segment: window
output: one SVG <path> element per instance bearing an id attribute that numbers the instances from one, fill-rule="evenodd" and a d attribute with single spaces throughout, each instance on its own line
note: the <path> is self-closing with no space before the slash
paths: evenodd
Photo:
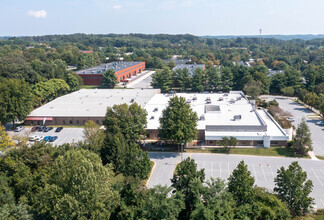
<path id="1" fill-rule="evenodd" d="M 77 119 L 76 124 L 79 124 L 79 120 L 78 121 Z"/>
<path id="2" fill-rule="evenodd" d="M 69 122 L 71 126 L 73 123 L 73 121 L 71 120 Z"/>
<path id="3" fill-rule="evenodd" d="M 65 120 L 63 120 L 63 124 L 66 124 Z"/>

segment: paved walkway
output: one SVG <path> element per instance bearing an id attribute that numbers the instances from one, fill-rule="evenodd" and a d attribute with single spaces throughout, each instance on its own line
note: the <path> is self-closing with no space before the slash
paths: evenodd
<path id="1" fill-rule="evenodd" d="M 156 72 L 154 71 L 147 71 L 147 73 L 143 74 L 139 77 L 133 81 L 129 82 L 126 86 L 128 87 L 126 88 L 131 88 L 135 86 L 135 85 L 139 83 L 150 76 Z"/>

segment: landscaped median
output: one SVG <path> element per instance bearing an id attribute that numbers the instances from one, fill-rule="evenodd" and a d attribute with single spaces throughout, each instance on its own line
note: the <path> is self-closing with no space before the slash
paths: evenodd
<path id="1" fill-rule="evenodd" d="M 310 158 L 307 154 L 307 156 L 296 156 L 294 153 L 293 149 L 289 149 L 285 147 L 271 147 L 269 148 L 238 148 L 230 149 L 229 152 L 226 149 L 222 148 L 216 148 L 196 149 L 185 149 L 184 152 L 191 153 L 215 153 L 228 154 L 226 153 L 233 154 L 249 155 L 262 156 L 270 156 L 289 157 Z"/>

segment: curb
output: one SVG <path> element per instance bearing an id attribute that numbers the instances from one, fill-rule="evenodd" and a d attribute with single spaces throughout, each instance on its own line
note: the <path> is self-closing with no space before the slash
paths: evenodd
<path id="1" fill-rule="evenodd" d="M 156 162 L 152 160 L 151 160 L 154 164 L 152 168 L 149 176 L 147 180 L 146 181 L 145 186 L 147 187 L 150 181 L 152 175 L 156 166 Z"/>

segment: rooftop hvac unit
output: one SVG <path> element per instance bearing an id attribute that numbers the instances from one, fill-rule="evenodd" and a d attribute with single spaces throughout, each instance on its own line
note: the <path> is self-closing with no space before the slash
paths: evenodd
<path id="1" fill-rule="evenodd" d="M 241 97 L 237 97 L 237 100 L 241 100 L 243 98 Z"/>
<path id="2" fill-rule="evenodd" d="M 192 97 L 194 98 L 191 100 L 197 100 L 197 96 L 196 95 Z"/>
<path id="3" fill-rule="evenodd" d="M 157 112 L 158 110 L 158 108 L 154 108 L 153 112 Z"/>
<path id="4" fill-rule="evenodd" d="M 209 97 L 206 98 L 206 103 L 209 104 L 211 104 L 211 98 Z"/>
<path id="5" fill-rule="evenodd" d="M 223 101 L 225 99 L 223 97 L 219 97 L 218 101 Z"/>
<path id="6" fill-rule="evenodd" d="M 241 120 L 242 118 L 242 116 L 240 115 L 234 115 L 234 120 L 236 121 L 237 120 Z"/>
<path id="7" fill-rule="evenodd" d="M 233 100 L 232 98 L 229 102 L 230 104 L 234 104 L 235 102 L 234 98 Z"/>
<path id="8" fill-rule="evenodd" d="M 151 116 L 150 120 L 153 120 L 154 118 L 154 116 Z"/>
<path id="9" fill-rule="evenodd" d="M 199 119 L 200 120 L 205 120 L 205 116 L 206 115 L 202 114 Z"/>
<path id="10" fill-rule="evenodd" d="M 134 101 L 134 99 L 131 99 L 130 102 L 133 103 Z"/>
<path id="11" fill-rule="evenodd" d="M 191 99 L 187 99 L 186 103 L 189 104 L 191 103 Z"/>
<path id="12" fill-rule="evenodd" d="M 222 96 L 227 97 L 228 97 L 228 93 L 226 93 Z"/>

